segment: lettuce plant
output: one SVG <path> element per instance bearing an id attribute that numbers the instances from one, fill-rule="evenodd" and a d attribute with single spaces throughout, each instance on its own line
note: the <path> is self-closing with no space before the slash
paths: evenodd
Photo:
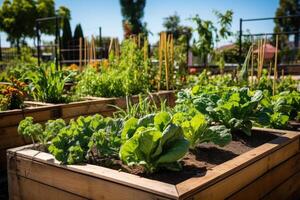
<path id="1" fill-rule="evenodd" d="M 209 125 L 203 114 L 199 113 L 198 113 L 193 116 L 189 114 L 181 113 L 180 112 L 173 115 L 173 122 L 176 124 L 180 125 L 183 129 L 184 135 L 186 139 L 190 142 L 190 147 L 193 148 L 198 144 L 206 142 L 211 142 L 215 144 L 220 146 L 224 146 L 230 142 L 232 138 L 230 131 L 230 129 L 227 129 L 224 125 L 210 126 Z"/>
<path id="2" fill-rule="evenodd" d="M 180 170 L 181 166 L 178 161 L 187 153 L 189 146 L 189 142 L 184 138 L 183 131 L 181 127 L 171 122 L 171 116 L 166 112 L 159 112 L 161 113 L 147 115 L 140 119 L 132 118 L 125 122 L 122 134 L 123 144 L 121 147 L 119 154 L 122 161 L 129 166 L 136 165 L 144 166 L 145 172 L 151 173 L 161 168 L 165 168 L 171 170 Z"/>
<path id="3" fill-rule="evenodd" d="M 251 121 L 254 117 L 255 113 L 257 110 L 259 103 L 262 99 L 263 95 L 262 91 L 257 91 L 253 94 L 246 88 L 242 88 L 232 93 L 229 93 L 226 97 L 218 101 L 216 107 L 209 107 L 205 109 L 209 112 L 209 115 L 213 120 L 222 124 L 229 128 L 233 131 L 241 131 L 248 135 L 251 135 L 252 121 Z"/>

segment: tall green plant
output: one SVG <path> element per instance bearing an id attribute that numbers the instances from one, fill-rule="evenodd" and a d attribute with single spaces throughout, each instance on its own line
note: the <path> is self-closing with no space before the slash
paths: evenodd
<path id="1" fill-rule="evenodd" d="M 64 93 L 64 86 L 67 81 L 69 77 L 69 76 L 65 77 L 64 72 L 60 69 L 56 70 L 55 66 L 56 65 L 52 64 L 50 66 L 44 65 L 39 68 L 34 72 L 28 72 L 27 75 L 27 80 L 30 82 L 28 88 L 29 86 L 30 93 L 36 101 L 40 101 L 50 103 L 63 103 L 68 101 L 67 97 Z"/>

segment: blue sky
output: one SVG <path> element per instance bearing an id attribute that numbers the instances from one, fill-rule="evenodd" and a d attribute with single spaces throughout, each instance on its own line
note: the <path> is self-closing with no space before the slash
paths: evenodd
<path id="1" fill-rule="evenodd" d="M 179 14 L 183 25 L 193 25 L 188 19 L 198 13 L 202 19 L 215 20 L 212 10 L 218 10 L 223 12 L 228 9 L 232 9 L 234 13 L 234 18 L 232 26 L 232 29 L 235 33 L 239 28 L 239 18 L 273 17 L 280 0 L 147 0 L 145 11 L 145 15 L 143 21 L 147 22 L 148 27 L 153 34 L 150 38 L 151 43 L 157 41 L 157 33 L 161 31 L 162 29 L 163 18 L 175 13 Z M 103 36 L 113 36 L 122 39 L 123 35 L 122 24 L 122 18 L 120 9 L 119 0 L 56 0 L 56 6 L 64 5 L 70 8 L 72 17 L 71 25 L 73 30 L 77 23 L 81 23 L 85 35 L 89 36 L 98 34 L 98 27 L 101 25 Z M 250 29 L 251 33 L 272 32 L 274 24 L 272 21 L 266 22 L 248 23 L 243 27 Z M 1 32 L 2 39 L 1 39 L 4 44 L 4 34 Z M 228 41 L 222 41 L 223 44 L 230 42 Z M 4 0 L 0 0 L 1 5 Z"/>

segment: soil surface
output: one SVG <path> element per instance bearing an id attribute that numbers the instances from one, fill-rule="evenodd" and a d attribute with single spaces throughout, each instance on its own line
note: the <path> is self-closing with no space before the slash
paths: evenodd
<path id="1" fill-rule="evenodd" d="M 204 176 L 208 170 L 210 170 L 217 165 L 221 164 L 238 156 L 246 152 L 278 137 L 279 136 L 275 134 L 263 133 L 257 133 L 253 131 L 250 137 L 242 133 L 237 133 L 233 134 L 233 140 L 229 144 L 224 147 L 220 147 L 211 143 L 207 143 L 199 145 L 194 149 L 189 151 L 187 155 L 180 161 L 183 167 L 183 170 L 179 172 L 168 171 L 166 170 L 161 170 L 157 173 L 151 174 L 145 174 L 141 167 L 130 167 L 123 165 L 121 161 L 117 160 L 112 161 L 114 164 L 110 168 L 134 174 L 147 178 L 161 181 L 162 182 L 173 184 L 177 184 L 192 177 Z"/>
<path id="2" fill-rule="evenodd" d="M 189 151 L 187 154 L 180 162 L 182 165 L 183 169 L 178 172 L 162 170 L 156 173 L 150 174 L 145 174 L 143 168 L 138 166 L 132 167 L 125 165 L 119 160 L 117 155 L 115 159 L 110 158 L 108 159 L 103 158 L 101 159 L 95 156 L 87 163 L 106 167 L 111 168 L 116 170 L 138 175 L 147 178 L 167 183 L 173 184 L 177 184 L 188 179 L 192 177 L 200 177 L 205 175 L 207 171 L 212 169 L 214 167 L 232 159 L 248 151 L 253 149 L 278 137 L 280 137 L 280 134 L 274 133 L 264 133 L 252 131 L 252 135 L 248 136 L 243 133 L 233 133 L 233 137 L 231 142 L 224 147 L 220 147 L 211 143 L 206 143 L 198 145 L 195 149 Z M 39 149 L 43 151 L 46 149 Z"/>

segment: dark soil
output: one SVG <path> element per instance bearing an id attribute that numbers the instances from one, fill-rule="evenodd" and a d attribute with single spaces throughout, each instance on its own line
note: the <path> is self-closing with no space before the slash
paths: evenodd
<path id="1" fill-rule="evenodd" d="M 138 175 L 144 177 L 172 184 L 177 184 L 192 177 L 197 177 L 204 176 L 208 170 L 210 170 L 217 165 L 221 164 L 238 156 L 252 149 L 261 145 L 278 137 L 276 134 L 258 133 L 253 132 L 250 137 L 242 133 L 235 133 L 233 139 L 229 144 L 224 147 L 220 147 L 216 145 L 210 143 L 202 144 L 198 146 L 194 149 L 189 151 L 189 153 L 180 161 L 183 167 L 183 171 L 177 172 L 162 170 L 153 174 L 145 174 L 142 167 L 129 167 L 125 165 L 124 166 L 120 160 L 110 160 L 110 168 Z M 103 167 L 103 160 L 101 164 Z M 97 161 L 98 165 L 100 163 Z"/>
<path id="2" fill-rule="evenodd" d="M 182 171 L 177 172 L 164 170 L 162 168 L 159 172 L 152 174 L 146 174 L 142 167 L 130 167 L 122 163 L 118 158 L 118 156 L 115 156 L 115 159 L 109 158 L 99 158 L 95 156 L 91 158 L 88 162 L 90 164 L 98 165 L 129 173 L 138 175 L 149 179 L 158 180 L 162 182 L 173 184 L 177 184 L 188 179 L 192 177 L 200 177 L 205 175 L 207 171 L 212 169 L 214 167 L 232 159 L 246 152 L 272 140 L 280 136 L 280 134 L 272 133 L 264 133 L 252 131 L 252 136 L 248 136 L 243 133 L 233 133 L 233 138 L 231 142 L 224 147 L 220 147 L 211 143 L 207 143 L 198 145 L 195 149 L 189 151 L 185 157 L 180 161 L 183 167 Z"/>

